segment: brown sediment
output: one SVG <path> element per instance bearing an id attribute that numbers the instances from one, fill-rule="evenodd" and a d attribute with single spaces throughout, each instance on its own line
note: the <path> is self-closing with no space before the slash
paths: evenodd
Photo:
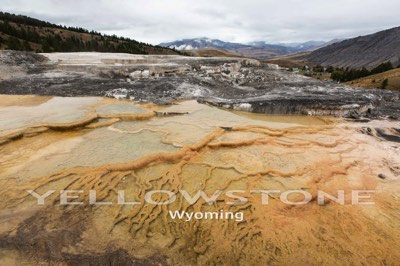
<path id="1" fill-rule="evenodd" d="M 113 125 L 121 120 L 120 118 L 110 118 L 108 119 L 104 119 L 104 121 L 102 121 L 94 122 L 88 125 L 86 125 L 86 128 L 92 128 L 90 129 L 104 127 Z"/>
<path id="2" fill-rule="evenodd" d="M 34 95 L 0 95 L 0 107 L 17 106 L 33 106 L 42 104 L 53 98 L 53 96 L 43 96 L 39 97 Z"/>
<path id="3" fill-rule="evenodd" d="M 183 145 L 179 150 L 168 152 L 157 152 L 128 162 L 107 164 L 91 167 L 76 166 L 22 182 L 1 179 L 4 198 L 2 205 L 6 209 L 13 209 L 31 205 L 34 200 L 25 190 L 43 192 L 48 189 L 63 190 L 84 190 L 79 199 L 84 205 L 59 206 L 59 192 L 49 197 L 49 204 L 30 218 L 15 224 L 17 231 L 0 237 L 4 245 L 32 255 L 38 250 L 37 256 L 53 261 L 77 263 L 81 260 L 92 259 L 100 264 L 109 262 L 119 254 L 125 262 L 173 264 L 178 265 L 208 265 L 212 264 L 235 265 L 253 265 L 261 262 L 272 265 L 305 264 L 394 264 L 400 259 L 400 253 L 396 246 L 400 238 L 397 206 L 399 199 L 385 194 L 378 188 L 385 185 L 376 172 L 383 169 L 382 159 L 392 155 L 370 136 L 364 136 L 354 128 L 334 125 L 290 126 L 280 128 L 258 125 L 238 126 L 234 123 L 228 126 L 214 126 L 210 132 L 186 132 L 188 136 L 194 134 L 205 134 L 196 143 Z M 255 195 L 249 191 L 258 189 L 301 190 L 310 192 L 313 198 L 311 204 L 294 206 L 282 203 L 277 196 L 271 195 L 269 205 L 263 205 L 259 194 Z M 217 190 L 244 190 L 248 202 L 242 205 L 228 205 L 230 198 L 223 194 L 211 206 L 202 199 L 190 205 L 179 193 L 182 189 L 193 195 L 200 189 L 211 195 Z M 193 220 L 189 222 L 169 218 L 169 211 L 227 211 L 244 213 L 244 221 L 224 220 Z M 349 195 L 353 189 L 378 189 L 375 206 L 352 206 Z M 135 200 L 139 204 L 131 206 L 127 205 L 94 206 L 88 205 L 88 190 L 95 190 L 99 201 L 110 201 L 115 203 L 118 190 L 125 190 L 129 201 Z M 177 194 L 176 201 L 170 205 L 147 204 L 144 200 L 145 193 L 155 190 L 167 190 Z M 340 189 L 346 192 L 346 201 L 343 206 L 330 201 L 321 206 L 316 204 L 317 191 L 322 190 L 333 195 Z M 160 142 L 168 142 L 169 127 L 164 124 L 160 129 L 146 123 L 143 128 L 162 132 Z M 104 120 L 99 126 L 108 126 L 121 120 L 138 118 L 127 116 Z M 152 200 L 165 201 L 168 197 L 163 194 L 155 194 Z M 184 128 L 187 117 L 178 116 L 178 124 Z M 290 198 L 295 201 L 303 200 L 298 194 Z M 96 121 L 85 126 L 96 127 Z M 395 180 L 392 187 L 399 184 Z"/>
<path id="4" fill-rule="evenodd" d="M 84 127 L 91 128 L 95 128 L 109 126 L 121 120 L 135 121 L 136 120 L 146 120 L 151 118 L 156 115 L 151 111 L 143 113 L 135 114 L 97 114 L 93 109 L 94 106 L 92 106 L 91 110 L 84 119 L 79 120 L 66 123 L 39 123 L 36 125 L 30 126 L 20 129 L 15 129 L 4 132 L 0 135 L 0 145 L 7 143 L 11 141 L 19 139 L 24 137 L 42 133 L 48 130 L 59 131 L 64 131 L 73 130 Z M 97 121 L 104 118 L 109 120 L 101 122 Z M 99 103 L 102 104 L 107 104 L 105 103 Z"/>
<path id="5" fill-rule="evenodd" d="M 156 115 L 152 112 L 147 112 L 149 113 L 131 114 L 99 114 L 98 117 L 101 118 L 117 118 L 125 120 L 144 120 L 149 119 L 155 116 Z"/>

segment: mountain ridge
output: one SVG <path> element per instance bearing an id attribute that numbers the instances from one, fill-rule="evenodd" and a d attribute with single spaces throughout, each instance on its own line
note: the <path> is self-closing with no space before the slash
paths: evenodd
<path id="1" fill-rule="evenodd" d="M 243 56 L 254 57 L 263 59 L 264 58 L 271 58 L 277 56 L 302 52 L 309 51 L 322 47 L 326 44 L 330 44 L 333 40 L 328 42 L 320 41 L 309 41 L 302 43 L 287 43 L 271 44 L 264 41 L 255 41 L 246 44 L 222 41 L 218 39 L 213 39 L 205 37 L 193 38 L 182 39 L 170 42 L 164 42 L 159 44 L 159 46 L 171 48 L 178 50 L 208 50 L 210 49 L 223 50 Z"/>
<path id="2" fill-rule="evenodd" d="M 400 26 L 370 34 L 349 39 L 329 45 L 314 51 L 309 54 L 302 57 L 300 59 L 325 66 L 330 66 L 347 68 L 360 68 L 364 67 L 370 69 L 384 62 L 391 62 L 394 67 L 400 65 Z"/>

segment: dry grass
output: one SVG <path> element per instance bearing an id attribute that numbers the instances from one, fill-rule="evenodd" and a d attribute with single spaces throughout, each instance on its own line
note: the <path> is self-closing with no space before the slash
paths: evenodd
<path id="1" fill-rule="evenodd" d="M 301 53 L 284 55 L 268 59 L 262 60 L 267 63 L 277 64 L 282 67 L 286 67 L 288 68 L 293 67 L 300 68 L 306 65 L 310 67 L 316 66 L 316 64 L 307 61 L 302 58 L 310 53 L 311 52 L 305 52 Z"/>
<path id="2" fill-rule="evenodd" d="M 222 50 L 212 49 L 206 49 L 204 50 L 193 50 L 185 51 L 194 56 L 205 57 L 243 57 L 239 55 L 234 53 Z"/>
<path id="3" fill-rule="evenodd" d="M 364 87 L 381 88 L 382 83 L 386 79 L 388 79 L 388 82 L 387 89 L 391 89 L 400 90 L 400 68 L 397 68 L 392 70 L 362 78 L 348 82 L 347 83 L 348 85 L 356 87 Z"/>

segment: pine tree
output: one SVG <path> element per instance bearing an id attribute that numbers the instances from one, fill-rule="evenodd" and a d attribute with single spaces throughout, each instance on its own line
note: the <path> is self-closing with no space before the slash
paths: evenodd
<path id="1" fill-rule="evenodd" d="M 381 85 L 381 89 L 386 89 L 388 85 L 388 79 L 386 79 L 388 78 L 384 79 Z"/>
<path id="2" fill-rule="evenodd" d="M 20 42 L 17 38 L 13 37 L 9 37 L 7 43 L 7 48 L 10 50 L 22 50 L 22 48 Z"/>

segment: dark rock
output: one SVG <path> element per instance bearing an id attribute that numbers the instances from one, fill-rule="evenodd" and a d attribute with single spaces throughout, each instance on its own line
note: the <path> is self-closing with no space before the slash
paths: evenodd
<path id="1" fill-rule="evenodd" d="M 387 176 L 385 174 L 381 173 L 377 176 L 382 179 L 387 179 Z"/>
<path id="2" fill-rule="evenodd" d="M 372 131 L 372 129 L 368 127 L 362 127 L 360 130 L 361 133 L 368 135 L 373 136 Z"/>
<path id="3" fill-rule="evenodd" d="M 155 111 L 153 112 L 157 115 L 155 116 L 172 116 L 181 115 L 190 114 L 187 112 L 165 112 Z"/>
<path id="4" fill-rule="evenodd" d="M 396 142 L 400 143 L 400 136 L 398 136 L 387 133 L 382 129 L 378 129 L 380 128 L 376 129 L 377 136 L 378 136 L 385 139 L 385 140 L 389 141 Z"/>

